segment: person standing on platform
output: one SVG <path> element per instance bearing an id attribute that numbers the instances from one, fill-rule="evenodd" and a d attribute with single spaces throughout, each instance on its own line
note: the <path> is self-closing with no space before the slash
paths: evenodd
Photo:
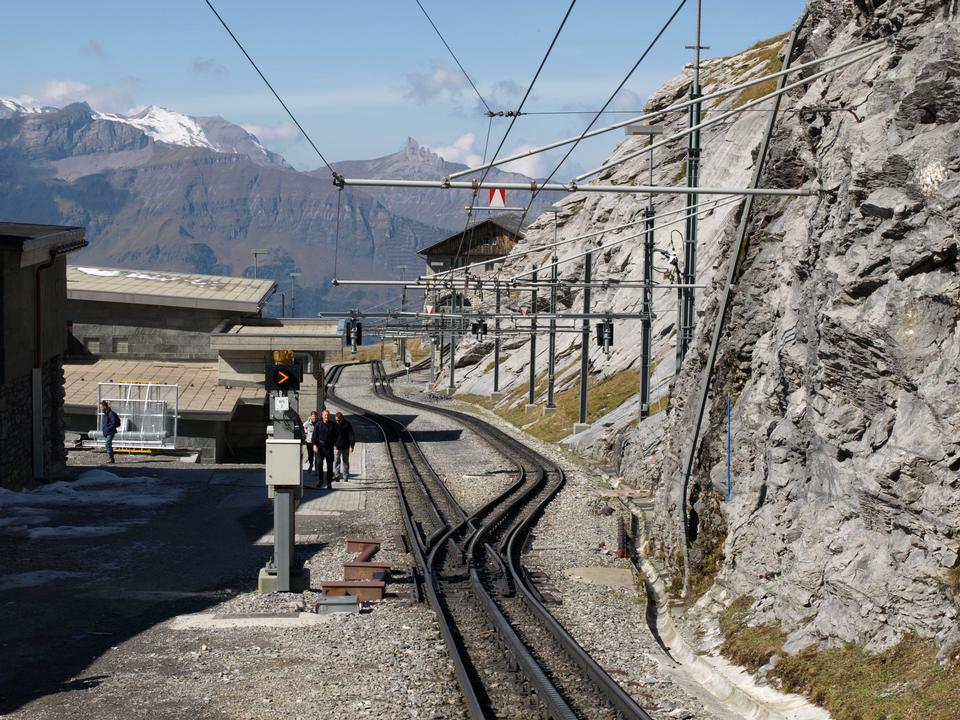
<path id="1" fill-rule="evenodd" d="M 318 412 L 315 410 L 310 413 L 308 420 L 303 424 L 304 436 L 304 443 L 306 443 L 308 463 L 308 472 L 314 472 L 314 467 L 315 457 L 313 439 L 319 420 Z"/>
<path id="2" fill-rule="evenodd" d="M 339 434 L 339 429 L 325 407 L 321 412 L 320 421 L 314 430 L 313 442 L 318 480 L 318 487 L 323 487 L 324 483 L 323 473 L 326 466 L 326 486 L 332 489 L 333 473 L 334 451 Z"/>
<path id="3" fill-rule="evenodd" d="M 339 431 L 339 435 L 335 447 L 336 454 L 334 463 L 335 479 L 345 481 L 349 480 L 350 466 L 350 455 L 353 451 L 355 442 L 353 426 L 344 416 L 342 412 L 337 412 L 335 416 L 335 421 Z"/>
<path id="4" fill-rule="evenodd" d="M 100 402 L 101 414 L 101 429 L 103 436 L 105 449 L 108 454 L 108 463 L 115 463 L 113 444 L 114 437 L 121 425 L 121 421 L 116 412 L 111 409 L 108 402 L 104 400 Z"/>

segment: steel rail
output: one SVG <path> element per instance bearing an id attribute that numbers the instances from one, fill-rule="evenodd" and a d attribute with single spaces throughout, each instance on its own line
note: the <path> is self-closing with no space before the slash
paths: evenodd
<path id="1" fill-rule="evenodd" d="M 429 604 L 433 608 L 441 635 L 451 652 L 450 659 L 469 714 L 475 720 L 485 720 L 486 716 L 469 674 L 464 658 L 456 650 L 457 645 L 453 635 L 453 630 L 443 609 L 435 579 L 427 570 L 427 561 L 422 548 L 412 540 L 417 536 L 413 513 L 403 489 L 400 471 L 393 456 L 388 451 L 395 478 L 404 526 L 411 541 L 411 549 L 418 567 Z M 343 400 L 337 396 L 333 390 L 345 365 L 341 364 L 333 367 L 329 372 L 330 379 L 327 383 L 329 397 L 345 407 L 350 406 L 360 415 L 377 427 L 383 437 L 384 444 L 389 446 L 388 436 L 385 426 L 368 415 L 367 411 Z"/>
<path id="2" fill-rule="evenodd" d="M 547 711 L 551 720 L 576 720 L 577 716 L 569 706 L 546 675 L 543 669 L 490 596 L 489 591 L 477 576 L 475 568 L 471 562 L 469 574 L 474 595 L 479 602 L 489 622 L 513 655 L 517 665 L 521 669 Z M 451 528 L 429 554 L 428 567 L 431 575 L 438 573 L 438 563 L 449 544 L 453 544 L 452 550 L 471 558 L 475 544 L 482 531 L 492 520 L 487 520 L 479 530 L 472 525 L 473 521 L 497 508 L 494 518 L 506 514 L 516 501 L 502 509 L 503 502 L 517 491 L 521 491 L 523 499 L 532 492 L 525 470 L 519 466 L 518 480 L 455 528 Z M 464 554 L 453 542 L 453 535 L 464 526 L 470 530 L 464 540 L 467 549 Z M 379 381 L 383 390 L 384 376 L 382 365 L 375 361 L 372 365 L 376 385 L 379 366 Z M 391 401 L 403 405 L 389 389 L 382 397 L 386 397 Z"/>
<path id="3" fill-rule="evenodd" d="M 472 717 L 485 719 L 491 717 L 484 708 L 468 666 L 477 667 L 464 657 L 454 635 L 454 626 L 450 625 L 449 611 L 445 609 L 448 605 L 441 590 L 438 574 L 435 569 L 439 555 L 452 535 L 459 530 L 465 529 L 470 537 L 475 531 L 474 522 L 479 516 L 500 504 L 526 481 L 522 471 L 516 482 L 469 517 L 460 509 L 461 521 L 455 526 L 449 526 L 434 545 L 426 559 L 420 547 L 415 556 L 421 568 L 430 601 L 441 622 L 442 633 L 455 660 L 455 671 Z M 518 666 L 524 669 L 524 673 L 551 717 L 560 720 L 572 720 L 575 716 L 558 697 L 554 688 L 501 613 L 491 611 L 491 601 L 485 591 L 474 593 L 489 621 L 513 655 Z M 388 435 L 381 422 L 393 423 L 403 432 L 410 433 L 399 421 L 359 407 L 340 398 L 331 390 L 330 395 L 337 403 L 351 409 L 377 425 L 386 439 Z M 402 507 L 405 525 L 409 534 L 416 525 L 413 510 L 402 493 Z M 383 380 L 382 363 L 371 363 L 375 392 Z M 401 493 L 403 488 L 399 469 L 391 450 L 391 460 Z M 478 681 L 482 683 L 479 670 L 474 671 Z M 333 383 L 340 376 L 338 371 Z M 416 469 L 415 474 L 422 478 Z"/>
<path id="4" fill-rule="evenodd" d="M 470 548 L 474 562 L 473 575 L 479 581 L 476 569 L 478 548 L 496 524 L 522 512 L 522 518 L 510 527 L 503 542 L 507 550 L 505 560 L 515 587 L 519 589 L 526 605 L 572 661 L 584 671 L 601 694 L 621 716 L 633 720 L 649 720 L 649 715 L 606 673 L 549 612 L 537 598 L 537 593 L 527 577 L 520 558 L 520 549 L 528 535 L 530 528 L 549 502 L 563 486 L 565 479 L 561 470 L 556 465 L 494 427 L 472 416 L 459 412 L 396 397 L 390 392 L 390 399 L 398 404 L 446 416 L 469 428 L 495 450 L 523 468 L 528 477 L 533 470 L 540 479 L 511 501 L 509 509 L 502 509 L 486 520 L 471 540 Z M 536 505 L 523 513 L 526 500 L 536 496 Z M 548 473 L 553 473 L 556 479 L 549 487 L 545 488 Z"/>

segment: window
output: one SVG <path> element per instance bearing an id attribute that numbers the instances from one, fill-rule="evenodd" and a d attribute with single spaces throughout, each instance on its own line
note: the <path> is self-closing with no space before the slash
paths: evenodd
<path id="1" fill-rule="evenodd" d="M 100 337 L 84 337 L 83 343 L 87 350 L 92 354 L 100 354 Z"/>
<path id="2" fill-rule="evenodd" d="M 128 353 L 129 349 L 128 338 L 124 337 L 113 337 L 113 353 Z"/>
<path id="3" fill-rule="evenodd" d="M 492 261 L 490 261 L 485 263 L 484 268 L 485 271 L 491 271 L 494 269 L 495 263 Z"/>

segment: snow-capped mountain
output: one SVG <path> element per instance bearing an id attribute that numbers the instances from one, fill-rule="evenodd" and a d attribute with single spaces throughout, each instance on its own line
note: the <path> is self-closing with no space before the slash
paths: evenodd
<path id="1" fill-rule="evenodd" d="M 154 142 L 184 147 L 201 148 L 223 153 L 233 153 L 247 156 L 257 164 L 290 167 L 281 156 L 265 148 L 256 136 L 239 126 L 220 117 L 193 117 L 155 105 L 151 105 L 131 115 L 101 112 L 88 107 L 90 119 L 127 126 L 141 132 Z M 26 105 L 12 98 L 0 98 L 0 118 L 8 119 L 14 117 L 56 113 L 62 108 Z"/>
<path id="2" fill-rule="evenodd" d="M 110 113 L 95 113 L 94 118 L 127 124 L 139 129 L 156 141 L 189 147 L 203 147 L 219 151 L 208 139 L 199 124 L 191 117 L 152 104 L 140 112 L 129 116 Z"/>
<path id="3" fill-rule="evenodd" d="M 11 98 L 0 98 L 0 118 L 9 118 L 17 115 L 55 112 L 58 108 L 46 106 L 35 106 L 25 105 Z"/>

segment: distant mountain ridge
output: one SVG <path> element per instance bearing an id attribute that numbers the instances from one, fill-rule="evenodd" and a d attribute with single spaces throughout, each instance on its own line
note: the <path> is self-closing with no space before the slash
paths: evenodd
<path id="1" fill-rule="evenodd" d="M 466 218 L 466 206 L 470 203 L 472 192 L 467 190 L 448 190 L 405 188 L 364 188 L 364 190 L 392 211 L 428 224 L 454 231 L 462 229 Z M 338 172 L 347 177 L 364 178 L 399 178 L 413 180 L 437 180 L 467 169 L 467 165 L 447 161 L 412 138 L 408 138 L 404 147 L 397 153 L 369 160 L 341 161 L 334 164 Z M 532 179 L 526 175 L 503 171 L 496 167 L 491 169 L 487 177 L 487 182 L 529 183 Z M 534 219 L 563 194 L 557 193 L 541 193 L 535 200 L 527 215 L 528 222 Z M 514 207 L 527 207 L 531 192 L 514 190 L 507 193 L 507 204 Z M 483 207 L 488 204 L 487 192 L 480 192 L 476 204 Z M 457 179 L 462 180 L 479 179 L 483 173 L 473 173 Z M 486 211 L 477 211 L 475 217 Z"/>
<path id="2" fill-rule="evenodd" d="M 450 233 L 462 220 L 470 191 L 410 191 L 408 197 L 387 191 L 348 188 L 342 191 L 339 241 L 336 236 L 338 193 L 326 172 L 298 172 L 279 155 L 264 148 L 255 135 L 220 117 L 191 117 L 152 105 L 130 116 L 97 112 L 84 102 L 60 108 L 28 106 L 12 99 L 0 99 L 0 217 L 7 220 L 82 225 L 91 244 L 79 257 L 85 264 L 243 275 L 253 275 L 253 248 L 268 250 L 259 260 L 260 276 L 274 278 L 289 288 L 289 272 L 299 271 L 297 298 L 301 314 L 384 301 L 386 291 L 360 287 L 331 289 L 331 278 L 396 278 L 396 267 L 406 265 L 412 278 L 424 268 L 415 251 Z M 411 139 L 399 153 L 375 160 L 337 162 L 337 169 L 349 176 L 372 175 L 405 178 L 441 177 L 464 166 L 448 163 Z M 490 177 L 526 180 L 523 176 L 493 172 Z"/>

